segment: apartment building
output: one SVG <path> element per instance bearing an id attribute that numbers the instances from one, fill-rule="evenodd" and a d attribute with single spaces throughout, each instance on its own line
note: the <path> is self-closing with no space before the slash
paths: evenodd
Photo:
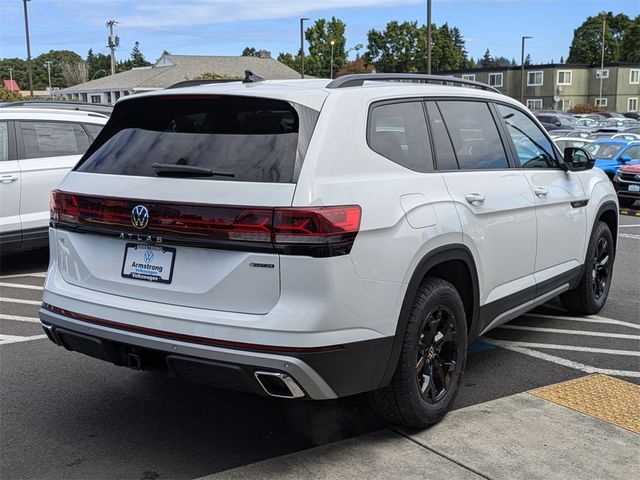
<path id="1" fill-rule="evenodd" d="M 609 111 L 622 112 L 639 112 L 640 86 L 640 64 L 607 63 L 601 71 L 600 65 L 564 64 L 529 65 L 524 69 L 524 89 L 521 83 L 521 67 L 502 67 L 449 71 L 440 73 L 456 76 L 489 84 L 511 97 L 520 99 L 522 90 L 524 103 L 531 109 L 549 109 L 567 111 L 579 104 L 593 104 Z M 602 81 L 602 95 L 600 88 Z"/>

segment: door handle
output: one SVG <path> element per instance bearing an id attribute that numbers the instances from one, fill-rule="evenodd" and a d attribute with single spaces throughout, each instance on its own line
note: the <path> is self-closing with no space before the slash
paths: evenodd
<path id="1" fill-rule="evenodd" d="M 534 190 L 535 195 L 541 198 L 545 198 L 548 194 L 549 193 L 547 189 L 540 187 L 535 187 Z"/>
<path id="2" fill-rule="evenodd" d="M 470 193 L 465 195 L 465 198 L 467 202 L 475 206 L 483 204 L 485 200 L 485 196 L 483 194 L 477 193 Z"/>
<path id="3" fill-rule="evenodd" d="M 1 175 L 0 178 L 0 183 L 10 183 L 15 181 L 18 180 L 18 176 L 14 175 Z"/>

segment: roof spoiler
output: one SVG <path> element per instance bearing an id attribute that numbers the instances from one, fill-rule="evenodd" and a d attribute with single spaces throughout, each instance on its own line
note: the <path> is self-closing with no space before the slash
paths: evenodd
<path id="1" fill-rule="evenodd" d="M 203 85 L 212 84 L 222 83 L 237 82 L 241 79 L 210 79 L 208 80 L 187 80 L 176 83 L 165 88 L 166 89 L 170 89 L 188 87 Z"/>
<path id="2" fill-rule="evenodd" d="M 415 83 L 422 83 L 461 86 L 469 86 L 497 93 L 502 94 L 498 89 L 484 83 L 474 81 L 451 76 L 405 73 L 377 73 L 375 74 L 355 74 L 342 76 L 329 83 L 326 87 L 330 89 L 351 87 L 362 86 L 365 81 L 385 81 Z"/>

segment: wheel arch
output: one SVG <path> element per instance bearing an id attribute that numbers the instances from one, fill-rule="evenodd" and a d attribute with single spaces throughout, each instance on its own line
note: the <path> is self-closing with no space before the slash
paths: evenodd
<path id="1" fill-rule="evenodd" d="M 427 253 L 418 263 L 412 275 L 407 287 L 400 311 L 392 348 L 387 366 L 379 387 L 383 387 L 389 384 L 395 371 L 400 355 L 411 309 L 411 304 L 420 286 L 425 278 L 432 276 L 446 280 L 453 284 L 459 292 L 462 298 L 467 318 L 467 328 L 471 339 L 477 328 L 479 314 L 479 287 L 477 270 L 471 251 L 464 244 L 452 244 L 437 248 Z"/>
<path id="2" fill-rule="evenodd" d="M 590 229 L 588 238 L 590 239 L 593 231 L 598 221 L 604 221 L 610 229 L 614 242 L 614 254 L 617 248 L 618 227 L 619 219 L 618 207 L 614 201 L 609 200 L 603 203 L 598 209 Z"/>

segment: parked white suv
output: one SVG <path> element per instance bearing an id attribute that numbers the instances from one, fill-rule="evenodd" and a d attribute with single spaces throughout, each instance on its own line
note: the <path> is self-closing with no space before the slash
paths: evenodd
<path id="1" fill-rule="evenodd" d="M 4 254 L 20 250 L 48 246 L 50 193 L 82 156 L 108 119 L 105 115 L 87 112 L 28 107 L 0 108 L 0 253 Z"/>
<path id="2" fill-rule="evenodd" d="M 371 391 L 378 410 L 392 420 L 418 427 L 438 421 L 452 404 L 459 388 L 470 340 L 558 295 L 573 313 L 595 313 L 604 305 L 610 287 L 619 209 L 612 184 L 584 150 L 573 148 L 561 155 L 534 117 L 519 103 L 479 83 L 442 77 L 376 74 L 327 80 L 256 81 L 181 88 L 121 99 L 104 130 L 52 197 L 50 261 L 40 316 L 50 340 L 68 349 L 137 369 L 159 368 L 183 379 L 278 397 L 328 399 Z"/>

